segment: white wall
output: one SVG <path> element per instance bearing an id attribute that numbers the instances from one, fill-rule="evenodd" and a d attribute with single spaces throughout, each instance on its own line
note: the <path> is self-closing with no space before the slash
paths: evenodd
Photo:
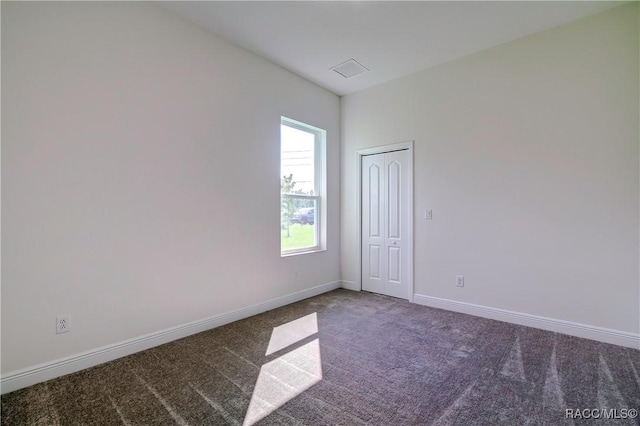
<path id="1" fill-rule="evenodd" d="M 151 4 L 110 2 L 2 3 L 2 373 L 11 372 L 189 322 L 235 310 L 339 280 L 339 98 L 334 95 Z M 310 255 L 281 258 L 279 247 L 279 130 L 281 114 L 328 130 L 328 251 Z M 55 315 L 69 314 L 73 331 L 55 335 Z"/>
<path id="2" fill-rule="evenodd" d="M 342 98 L 342 202 L 341 207 L 342 279 L 360 285 L 356 211 L 356 149 L 415 139 L 414 216 L 415 293 L 632 333 L 640 332 L 639 255 L 639 142 L 638 3 L 633 4 L 509 43 Z M 465 275 L 465 288 L 455 287 L 455 275 Z M 433 209 L 433 221 L 424 221 L 425 209 Z"/>

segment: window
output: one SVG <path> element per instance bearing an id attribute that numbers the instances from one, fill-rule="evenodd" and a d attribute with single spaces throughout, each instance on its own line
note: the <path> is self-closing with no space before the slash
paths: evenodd
<path id="1" fill-rule="evenodd" d="M 324 236 L 323 219 L 324 215 L 325 169 L 324 163 L 326 131 L 305 124 L 282 116 L 281 121 L 281 170 L 280 174 L 281 184 L 281 254 L 286 255 L 320 250 L 324 248 Z"/>

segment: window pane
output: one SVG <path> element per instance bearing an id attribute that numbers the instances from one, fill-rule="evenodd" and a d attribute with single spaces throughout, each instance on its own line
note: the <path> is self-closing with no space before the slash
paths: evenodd
<path id="1" fill-rule="evenodd" d="M 317 200 L 308 198 L 297 198 L 289 196 L 282 196 L 281 223 L 281 251 L 293 250 L 316 247 L 318 245 L 316 227 L 318 226 L 317 215 Z"/>
<path id="2" fill-rule="evenodd" d="M 289 186 L 282 185 L 282 191 L 287 193 L 310 194 L 315 194 L 314 177 L 314 158 L 315 136 L 314 134 L 285 125 L 281 125 L 281 177 L 286 178 L 290 178 Z"/>
<path id="3" fill-rule="evenodd" d="M 324 163 L 326 131 L 285 117 L 281 117 L 281 138 L 280 142 L 281 176 L 281 251 L 283 255 L 302 253 L 323 249 L 325 236 L 324 225 L 318 222 L 324 215 L 323 209 L 325 204 L 323 200 L 325 190 L 325 167 Z"/>

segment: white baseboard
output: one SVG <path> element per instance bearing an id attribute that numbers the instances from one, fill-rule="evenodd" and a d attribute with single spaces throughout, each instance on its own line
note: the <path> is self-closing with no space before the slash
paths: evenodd
<path id="1" fill-rule="evenodd" d="M 299 292 L 267 301 L 259 304 L 227 313 L 213 316 L 203 319 L 138 337 L 71 356 L 5 374 L 0 379 L 0 393 L 6 393 L 78 371 L 166 343 L 261 313 L 336 289 L 341 287 L 341 281 L 336 281 L 321 285 Z"/>
<path id="2" fill-rule="evenodd" d="M 341 281 L 341 288 L 354 291 L 361 291 L 360 285 L 355 282 L 347 281 Z"/>
<path id="3" fill-rule="evenodd" d="M 511 311 L 464 302 L 423 295 L 414 294 L 414 303 L 447 310 L 506 322 L 536 328 L 565 334 L 636 349 L 640 349 L 640 334 L 633 333 L 610 329 L 562 320 Z"/>

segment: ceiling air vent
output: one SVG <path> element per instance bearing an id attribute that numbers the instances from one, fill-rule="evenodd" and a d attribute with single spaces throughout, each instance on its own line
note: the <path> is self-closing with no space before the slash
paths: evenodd
<path id="1" fill-rule="evenodd" d="M 342 63 L 331 68 L 329 68 L 346 78 L 349 78 L 369 70 L 353 59 L 351 59 Z"/>

